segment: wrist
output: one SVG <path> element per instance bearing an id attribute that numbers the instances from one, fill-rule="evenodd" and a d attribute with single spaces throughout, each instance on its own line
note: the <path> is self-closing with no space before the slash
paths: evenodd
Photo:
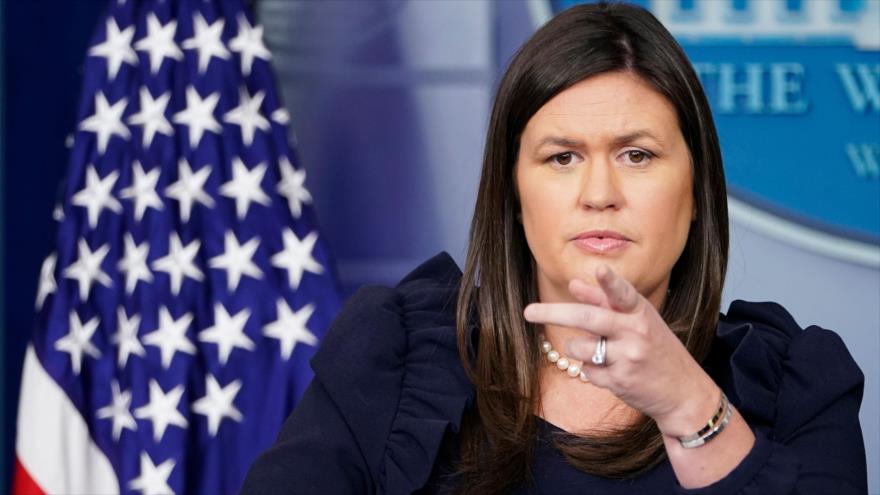
<path id="1" fill-rule="evenodd" d="M 664 436 L 676 439 L 691 435 L 706 426 L 708 420 L 717 412 L 721 398 L 722 393 L 719 387 L 712 382 L 698 389 L 692 389 L 687 398 L 680 402 L 678 407 L 668 414 L 660 418 L 654 418 L 660 431 Z"/>

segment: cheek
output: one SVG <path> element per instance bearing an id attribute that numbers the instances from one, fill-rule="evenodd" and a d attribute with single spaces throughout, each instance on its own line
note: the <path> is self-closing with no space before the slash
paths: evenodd
<path id="1" fill-rule="evenodd" d="M 553 243 L 562 236 L 558 230 L 562 223 L 564 213 L 563 194 L 546 181 L 540 183 L 537 177 L 529 177 L 529 173 L 518 175 L 520 205 L 522 217 L 522 224 L 529 247 L 536 260 L 541 263 L 543 254 L 553 250 Z"/>
<path id="2" fill-rule="evenodd" d="M 556 219 L 550 225 L 542 224 L 541 228 L 557 226 L 562 217 L 560 217 L 572 203 L 572 195 L 577 193 L 576 188 L 577 180 L 569 177 L 555 177 L 546 173 L 540 169 L 534 167 L 528 170 L 520 172 L 517 176 L 517 181 L 519 188 L 520 207 L 524 218 L 528 216 L 536 220 L 543 219 Z"/>
<path id="3" fill-rule="evenodd" d="M 645 230 L 648 239 L 652 239 L 652 248 L 653 254 L 673 263 L 679 256 L 686 242 L 691 222 L 693 207 L 693 201 L 689 183 L 681 183 L 672 187 L 656 189 L 641 196 L 638 216 L 644 220 L 640 222 Z"/>

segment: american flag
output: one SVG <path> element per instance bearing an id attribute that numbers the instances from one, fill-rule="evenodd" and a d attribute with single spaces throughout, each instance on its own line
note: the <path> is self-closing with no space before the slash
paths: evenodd
<path id="1" fill-rule="evenodd" d="M 342 302 L 328 252 L 317 231 L 304 173 L 288 140 L 288 115 L 279 99 L 262 30 L 240 0 L 130 0 L 110 3 L 86 55 L 82 91 L 63 199 L 55 214 L 59 223 L 56 247 L 43 264 L 36 301 L 37 325 L 25 361 L 18 426 L 15 491 L 34 493 L 230 493 L 238 490 L 252 459 L 271 444 L 282 424 L 313 376 L 307 362 Z"/>

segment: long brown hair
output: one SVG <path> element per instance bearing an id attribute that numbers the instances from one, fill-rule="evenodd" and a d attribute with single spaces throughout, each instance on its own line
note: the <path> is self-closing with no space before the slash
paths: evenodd
<path id="1" fill-rule="evenodd" d="M 702 363 L 710 349 L 718 317 L 728 256 L 728 224 L 725 182 L 720 149 L 710 109 L 698 78 L 681 47 L 655 17 L 640 7 L 618 3 L 578 5 L 560 13 L 534 34 L 517 52 L 499 84 L 488 130 L 481 177 L 457 308 L 458 343 L 463 364 L 476 389 L 476 407 L 466 416 L 460 436 L 461 456 L 458 470 L 462 493 L 499 493 L 531 478 L 530 465 L 537 436 L 537 423 L 533 413 L 540 398 L 538 335 L 521 314 L 525 304 L 538 300 L 534 262 L 516 214 L 519 210 L 513 171 L 521 134 L 530 117 L 555 95 L 587 77 L 610 71 L 629 71 L 644 79 L 676 108 L 679 127 L 689 148 L 693 170 L 693 192 L 697 214 L 683 252 L 672 271 L 668 295 L 660 313 L 697 361 Z M 573 466 L 587 473 L 614 478 L 634 477 L 654 467 L 666 457 L 661 435 L 652 419 L 642 414 L 634 424 L 595 435 L 560 435 L 555 443 Z M 468 324 L 475 315 L 480 325 L 475 356 L 468 355 Z"/>

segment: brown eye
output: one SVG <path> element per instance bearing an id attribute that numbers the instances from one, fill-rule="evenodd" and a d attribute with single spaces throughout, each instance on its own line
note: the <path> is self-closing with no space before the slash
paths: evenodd
<path id="1" fill-rule="evenodd" d="M 567 165 L 571 163 L 572 157 L 572 153 L 570 152 L 567 152 L 556 155 L 556 162 L 561 165 Z"/>
<path id="2" fill-rule="evenodd" d="M 632 163 L 640 163 L 646 158 L 646 154 L 644 152 L 637 150 L 632 150 L 628 152 L 629 158 Z"/>

